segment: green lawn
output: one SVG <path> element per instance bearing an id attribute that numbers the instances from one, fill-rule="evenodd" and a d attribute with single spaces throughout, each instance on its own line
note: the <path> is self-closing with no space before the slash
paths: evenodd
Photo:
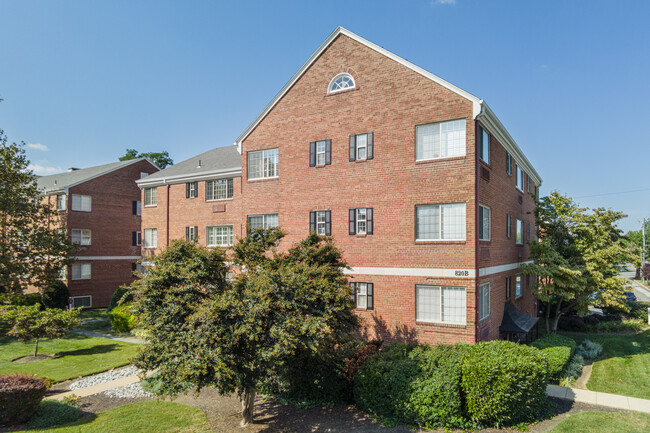
<path id="1" fill-rule="evenodd" d="M 128 404 L 93 415 L 84 417 L 75 422 L 49 429 L 37 430 L 28 430 L 32 432 L 75 433 L 148 433 L 152 432 L 161 433 L 207 433 L 211 431 L 206 415 L 200 410 L 183 404 L 159 401 L 148 401 Z"/>
<path id="2" fill-rule="evenodd" d="M 83 308 L 80 312 L 79 316 L 81 321 L 87 320 L 102 319 L 108 319 L 107 314 L 107 309 L 105 308 L 87 309 Z"/>
<path id="3" fill-rule="evenodd" d="M 548 432 L 551 433 L 638 433 L 645 433 L 650 431 L 650 415 L 646 414 L 630 412 L 584 412 L 569 416 Z"/>
<path id="4" fill-rule="evenodd" d="M 12 338 L 0 338 L 0 374 L 14 373 L 18 372 L 38 375 L 50 378 L 56 382 L 109 370 L 109 369 L 129 364 L 131 359 L 136 355 L 139 345 L 100 338 L 94 338 L 70 333 L 67 337 L 60 339 L 44 339 L 39 342 L 39 354 L 59 354 L 56 358 L 48 359 L 26 363 L 13 363 L 12 359 L 33 354 L 34 346 L 33 342 L 24 343 Z"/>
<path id="5" fill-rule="evenodd" d="M 114 330 L 111 325 L 109 320 L 107 318 L 106 320 L 96 321 L 78 324 L 75 328 L 79 329 L 95 332 L 117 336 L 127 337 L 131 337 L 132 335 L 128 333 L 121 333 Z"/>

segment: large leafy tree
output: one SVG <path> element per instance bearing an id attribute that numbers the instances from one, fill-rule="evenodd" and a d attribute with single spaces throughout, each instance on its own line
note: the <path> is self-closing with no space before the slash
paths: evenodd
<path id="1" fill-rule="evenodd" d="M 539 240 L 529 244 L 533 263 L 521 265 L 520 268 L 524 273 L 537 276 L 538 280 L 534 285 L 534 293 L 543 304 L 545 309 L 547 331 L 555 333 L 560 316 L 572 310 L 585 312 L 590 304 L 596 301 L 603 305 L 625 307 L 621 297 L 626 283 L 619 275 L 615 265 L 630 260 L 630 250 L 624 245 L 621 231 L 616 226 L 617 221 L 625 217 L 623 213 L 601 208 L 591 210 L 577 206 L 573 199 L 554 192 L 538 201 L 535 214 Z"/>
<path id="2" fill-rule="evenodd" d="M 25 155 L 24 144 L 8 144 L 6 137 L 0 129 L 0 293 L 17 293 L 29 286 L 45 288 L 58 278 L 60 270 L 73 262 L 76 248 L 67 237 L 63 228 L 65 223 L 54 208 L 54 204 L 42 199 L 37 187 L 37 178 L 28 167 L 29 163 Z"/>
<path id="3" fill-rule="evenodd" d="M 352 312 L 353 307 L 343 270 L 345 266 L 340 253 L 330 239 L 312 235 L 285 252 L 278 252 L 275 247 L 284 234 L 278 229 L 253 230 L 234 247 L 230 259 L 243 270 L 231 283 L 226 280 L 225 254 L 218 250 L 211 250 L 183 241 L 175 242 L 153 260 L 151 271 L 133 285 L 136 310 L 151 333 L 150 341 L 136 361 L 136 365 L 146 370 L 159 369 L 163 394 L 174 395 L 184 391 L 190 383 L 200 388 L 213 385 L 223 394 L 238 393 L 242 404 L 242 426 L 252 421 L 255 396 L 260 383 L 283 372 L 299 354 L 334 347 L 338 342 L 358 329 L 358 319 Z"/>
<path id="4" fill-rule="evenodd" d="M 134 149 L 127 149 L 125 155 L 119 158 L 120 161 L 130 160 L 144 157 L 149 159 L 161 169 L 163 169 L 174 164 L 174 162 L 167 151 L 159 152 L 146 152 L 140 153 Z"/>

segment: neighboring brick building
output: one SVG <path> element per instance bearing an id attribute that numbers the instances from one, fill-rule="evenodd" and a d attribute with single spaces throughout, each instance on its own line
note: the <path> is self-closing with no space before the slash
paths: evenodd
<path id="1" fill-rule="evenodd" d="M 140 191 L 135 181 L 160 170 L 145 157 L 83 169 L 71 169 L 67 172 L 38 178 L 38 186 L 48 200 L 55 205 L 65 223 L 68 234 L 74 242 L 80 244 L 76 262 L 66 270 L 64 280 L 69 288 L 73 306 L 98 307 L 107 306 L 114 291 L 121 285 L 133 281 L 133 271 L 140 257 L 139 234 L 141 225 L 140 206 Z"/>
<path id="2" fill-rule="evenodd" d="M 347 271 L 355 291 L 358 314 L 364 318 L 369 335 L 379 334 L 385 339 L 411 339 L 423 342 L 469 342 L 499 338 L 505 302 L 511 300 L 522 313 L 536 316 L 536 304 L 526 277 L 518 274 L 518 265 L 528 260 L 527 241 L 535 235 L 532 196 L 542 182 L 538 174 L 486 103 L 436 76 L 340 27 L 326 40 L 235 142 L 241 154 L 241 178 L 236 178 L 237 192 L 232 207 L 237 210 L 227 221 L 243 233 L 242 225 L 264 226 L 279 225 L 288 233 L 279 248 L 287 248 L 313 231 L 332 236 L 352 269 Z M 182 237 L 191 216 L 197 226 L 210 207 L 190 205 L 181 197 L 177 203 L 172 188 L 172 216 L 163 220 L 159 210 L 144 209 L 143 221 L 161 229 L 162 221 L 182 220 L 168 229 L 172 237 Z M 153 180 L 153 176 L 139 182 L 140 187 Z M 165 169 L 155 177 L 167 177 Z M 158 187 L 159 204 L 162 189 Z"/>

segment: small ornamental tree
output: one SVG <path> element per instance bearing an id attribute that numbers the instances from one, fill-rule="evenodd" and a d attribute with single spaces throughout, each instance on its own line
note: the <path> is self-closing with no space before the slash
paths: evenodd
<path id="1" fill-rule="evenodd" d="M 226 257 L 219 249 L 208 250 L 193 243 L 176 241 L 154 259 L 152 269 L 133 285 L 134 305 L 144 325 L 151 333 L 150 341 L 136 360 L 136 365 L 143 370 L 159 369 L 161 394 L 176 395 L 186 390 L 188 383 L 195 385 L 199 391 L 206 386 L 214 386 L 223 394 L 237 393 L 242 403 L 242 427 L 252 422 L 254 402 L 259 384 L 283 371 L 298 354 L 334 345 L 343 338 L 358 329 L 358 320 L 352 311 L 353 306 L 343 269 L 345 265 L 338 250 L 329 238 L 312 235 L 285 252 L 277 252 L 276 245 L 284 235 L 279 229 L 253 230 L 234 247 L 231 260 L 243 270 L 231 284 L 226 280 Z"/>
<path id="2" fill-rule="evenodd" d="M 12 322 L 12 326 L 7 334 L 17 338 L 22 341 L 27 341 L 35 339 L 35 345 L 34 356 L 38 356 L 38 343 L 41 338 L 60 338 L 66 335 L 66 332 L 74 327 L 77 323 L 79 319 L 78 310 L 74 309 L 70 310 L 61 310 L 56 308 L 48 309 L 41 311 L 39 304 L 33 306 L 8 308 L 0 310 L 0 320 Z"/>

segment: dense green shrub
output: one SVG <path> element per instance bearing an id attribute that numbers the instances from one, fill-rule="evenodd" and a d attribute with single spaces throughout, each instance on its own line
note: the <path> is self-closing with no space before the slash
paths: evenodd
<path id="1" fill-rule="evenodd" d="M 70 294 L 68 288 L 64 282 L 59 280 L 56 280 L 46 288 L 43 291 L 41 296 L 43 304 L 46 308 L 57 308 L 64 309 L 68 307 Z"/>
<path id="2" fill-rule="evenodd" d="M 129 332 L 135 327 L 137 318 L 133 313 L 131 306 L 127 304 L 123 304 L 109 311 L 107 315 L 110 321 L 112 327 L 115 331 L 122 332 Z"/>
<path id="3" fill-rule="evenodd" d="M 41 294 L 37 293 L 31 293 L 27 294 L 16 294 L 8 295 L 6 298 L 9 304 L 17 306 L 32 306 L 37 304 L 42 305 L 42 301 Z"/>
<path id="4" fill-rule="evenodd" d="M 506 341 L 493 341 L 484 343 L 478 343 L 470 348 L 462 363 L 462 389 L 465 399 L 467 416 L 478 425 L 495 426 L 514 425 L 535 420 L 547 406 L 546 389 L 548 378 L 548 364 L 543 353 L 535 348 Z"/>
<path id="5" fill-rule="evenodd" d="M 379 344 L 368 344 L 359 348 L 354 354 L 351 358 L 347 359 L 345 364 L 344 371 L 344 376 L 347 381 L 351 383 L 354 381 L 354 377 L 359 369 L 368 359 L 376 354 L 379 350 Z"/>
<path id="6" fill-rule="evenodd" d="M 581 343 L 576 349 L 576 355 L 579 355 L 586 359 L 591 360 L 595 359 L 601 354 L 603 349 L 601 344 L 592 341 L 585 338 Z"/>
<path id="7" fill-rule="evenodd" d="M 45 382 L 40 378 L 24 374 L 0 375 L 0 425 L 23 423 L 28 420 L 37 408 L 45 394 L 46 390 Z"/>
<path id="8" fill-rule="evenodd" d="M 53 400 L 44 400 L 39 405 L 29 421 L 28 426 L 32 428 L 42 429 L 75 421 L 83 415 L 83 411 L 74 405 L 69 404 Z"/>
<path id="9" fill-rule="evenodd" d="M 596 325 L 586 325 L 586 332 L 605 333 L 634 332 L 642 330 L 646 327 L 647 322 L 641 319 L 627 319 L 620 321 L 609 321 L 601 322 Z"/>
<path id="10" fill-rule="evenodd" d="M 159 372 L 154 372 L 154 373 L 143 379 L 140 383 L 143 389 L 148 392 L 158 395 L 163 395 L 163 389 L 164 383 Z M 187 382 L 184 387 L 182 391 L 190 390 L 193 386 L 191 383 Z"/>
<path id="11" fill-rule="evenodd" d="M 544 353 L 548 362 L 549 372 L 549 380 L 557 382 L 563 377 L 563 373 L 566 367 L 574 353 L 576 348 L 576 342 L 571 338 L 556 334 L 550 334 L 531 343 L 531 346 L 538 348 Z"/>
<path id="12" fill-rule="evenodd" d="M 123 303 L 128 303 L 133 300 L 133 296 L 129 289 L 129 286 L 124 285 L 117 288 L 111 297 L 108 307 L 107 306 L 107 311 L 111 311 L 119 305 L 120 301 Z"/>
<path id="13" fill-rule="evenodd" d="M 650 303 L 646 302 L 631 302 L 630 305 L 630 316 L 633 318 L 642 320 L 644 323 L 648 323 L 648 308 L 650 307 Z"/>

